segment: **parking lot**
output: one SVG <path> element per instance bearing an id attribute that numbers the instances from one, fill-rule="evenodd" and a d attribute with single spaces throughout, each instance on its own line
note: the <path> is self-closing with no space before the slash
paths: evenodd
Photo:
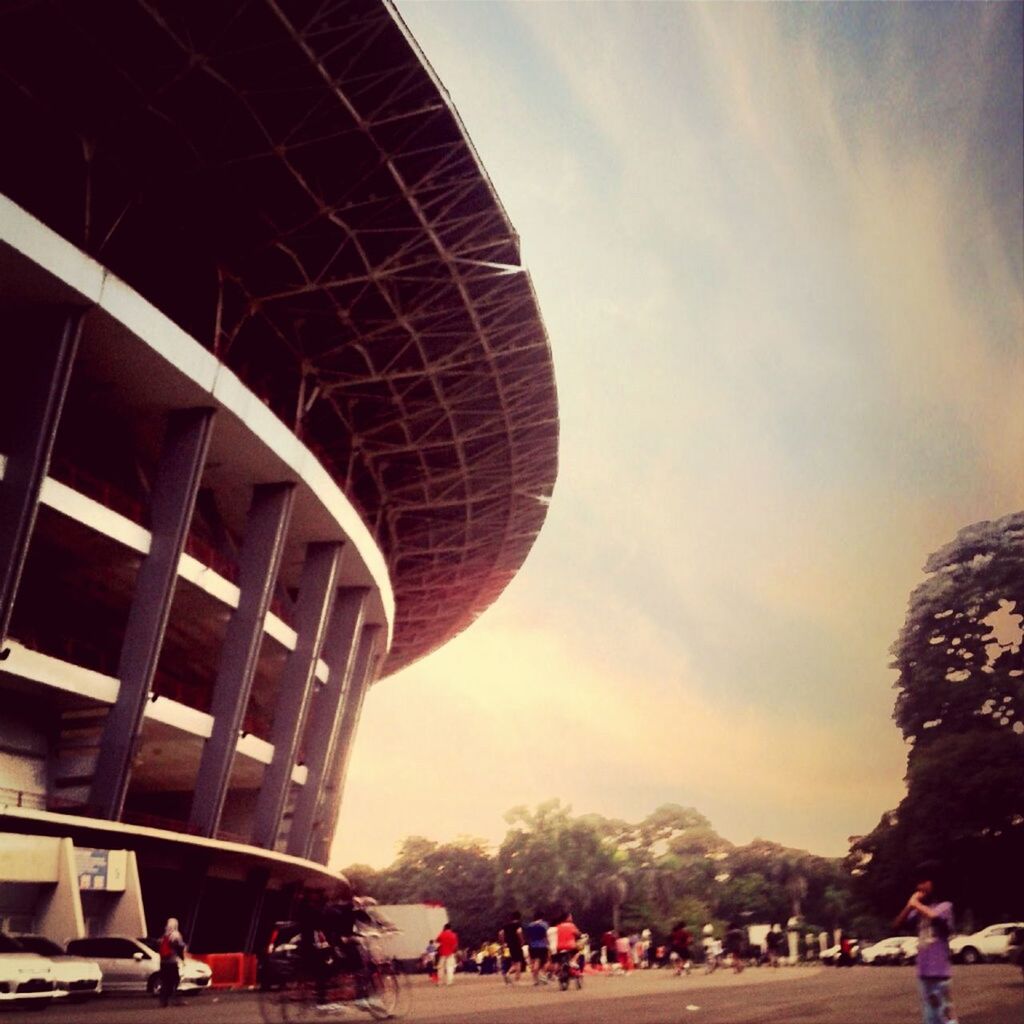
<path id="1" fill-rule="evenodd" d="M 451 1024 L 458 1021 L 479 1021 L 488 1024 L 571 1024 L 762 1024 L 916 1024 L 920 1019 L 913 968 L 870 968 L 861 966 L 849 969 L 806 968 L 750 969 L 737 976 L 726 972 L 677 978 L 665 971 L 640 972 L 626 977 L 586 977 L 582 991 L 506 986 L 493 977 L 458 976 L 453 987 L 437 989 L 420 976 L 411 980 L 410 1019 L 421 1024 Z M 161 1010 L 155 1001 L 144 997 L 105 996 L 89 1003 L 50 1006 L 40 1011 L 9 1010 L 0 1013 L 4 1024 L 56 1022 L 63 1024 L 135 1024 L 153 1017 L 188 1024 L 258 1024 L 263 1020 L 257 993 L 209 992 L 183 1000 L 183 1005 Z M 1024 990 L 1020 970 L 1005 964 L 954 968 L 953 989 L 959 1024 L 1020 1024 L 1024 1018 Z M 356 1010 L 346 1014 L 312 1019 L 369 1020 Z"/>

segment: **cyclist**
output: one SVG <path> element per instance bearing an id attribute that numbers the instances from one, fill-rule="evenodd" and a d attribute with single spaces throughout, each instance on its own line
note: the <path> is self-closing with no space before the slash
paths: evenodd
<path id="1" fill-rule="evenodd" d="M 356 978 L 357 996 L 352 1005 L 364 1009 L 369 1008 L 371 998 L 366 989 L 365 971 L 367 952 L 363 941 L 357 931 L 357 925 L 373 923 L 368 914 L 354 903 L 351 888 L 345 883 L 340 883 L 329 898 L 323 889 L 309 890 L 300 904 L 296 915 L 300 928 L 300 939 L 305 967 L 315 982 L 317 1006 L 335 1010 L 341 1006 L 328 1001 L 328 985 L 339 974 L 351 974 Z"/>
<path id="2" fill-rule="evenodd" d="M 571 969 L 571 961 L 577 951 L 581 933 L 573 920 L 571 913 L 566 913 L 558 922 L 556 926 L 556 959 L 563 981 L 563 988 L 567 982 L 567 971 Z"/>

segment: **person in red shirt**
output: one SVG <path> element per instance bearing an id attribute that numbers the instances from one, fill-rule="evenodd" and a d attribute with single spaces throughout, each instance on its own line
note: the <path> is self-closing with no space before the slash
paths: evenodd
<path id="1" fill-rule="evenodd" d="M 579 930 L 573 921 L 571 912 L 557 925 L 557 952 L 574 952 L 577 947 L 577 942 L 580 935 Z"/>
<path id="2" fill-rule="evenodd" d="M 569 962 L 578 947 L 578 940 L 581 933 L 573 921 L 571 912 L 556 924 L 556 946 L 555 961 L 559 964 Z"/>
<path id="3" fill-rule="evenodd" d="M 450 922 L 446 922 L 443 929 L 436 938 L 438 946 L 438 980 L 446 985 L 452 985 L 455 969 L 456 952 L 458 948 L 458 934 L 452 930 Z"/>

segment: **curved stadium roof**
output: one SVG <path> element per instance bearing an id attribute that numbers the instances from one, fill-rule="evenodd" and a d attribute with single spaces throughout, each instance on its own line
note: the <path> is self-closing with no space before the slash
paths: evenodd
<path id="1" fill-rule="evenodd" d="M 463 629 L 500 594 L 525 559 L 542 525 L 557 472 L 557 401 L 550 350 L 516 235 L 448 98 L 393 9 L 374 0 L 110 0 L 98 3 L 21 0 L 0 6 L 0 97 L 7 151 L 0 173 L 2 191 L 127 281 L 235 370 L 318 455 L 359 508 L 388 558 L 397 604 L 395 639 L 384 673 L 398 670 Z"/>

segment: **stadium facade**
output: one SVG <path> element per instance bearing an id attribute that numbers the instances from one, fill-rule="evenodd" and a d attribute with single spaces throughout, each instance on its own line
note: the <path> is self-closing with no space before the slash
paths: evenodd
<path id="1" fill-rule="evenodd" d="M 353 740 L 367 688 L 454 637 L 500 594 L 524 561 L 543 523 L 557 471 L 557 403 L 550 349 L 514 231 L 445 92 L 392 7 L 374 0 L 22 0 L 0 4 L 0 102 L 5 148 L 0 180 L 0 834 L 66 843 L 59 855 L 91 886 L 83 857 L 126 849 L 137 869 L 150 926 L 171 913 L 188 921 L 199 948 L 249 949 L 295 885 L 325 875 Z M 0 876 L 0 919 L 27 921 L 68 880 Z M 77 930 L 112 927 L 102 896 L 88 894 Z"/>

